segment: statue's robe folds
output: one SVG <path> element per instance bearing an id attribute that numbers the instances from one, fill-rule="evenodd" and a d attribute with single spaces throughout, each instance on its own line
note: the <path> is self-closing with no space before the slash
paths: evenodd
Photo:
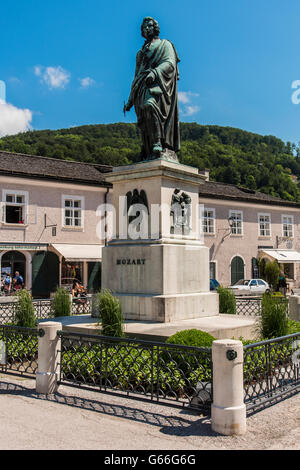
<path id="1" fill-rule="evenodd" d="M 136 66 L 135 77 L 132 84 L 129 102 L 134 105 L 138 121 L 138 125 L 142 132 L 143 148 L 144 158 L 151 156 L 153 146 L 160 138 L 163 148 L 168 148 L 176 152 L 180 149 L 179 120 L 177 89 L 177 81 L 179 77 L 177 64 L 179 60 L 176 50 L 172 43 L 167 40 L 156 39 L 149 44 L 147 42 L 138 53 L 136 59 Z M 155 76 L 155 81 L 148 87 L 145 80 L 151 71 Z"/>

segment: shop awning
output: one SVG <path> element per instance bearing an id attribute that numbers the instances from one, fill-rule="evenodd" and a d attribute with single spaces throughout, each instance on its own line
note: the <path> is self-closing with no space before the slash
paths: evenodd
<path id="1" fill-rule="evenodd" d="M 292 250 L 284 250 L 276 249 L 278 250 L 273 250 L 269 249 L 271 250 L 262 250 L 261 253 L 266 255 L 276 260 L 280 263 L 291 263 L 300 262 L 300 253 L 296 251 Z"/>
<path id="2" fill-rule="evenodd" d="M 101 261 L 102 257 L 102 251 L 103 245 L 90 245 L 76 244 L 72 245 L 68 244 L 52 244 L 51 246 L 56 252 L 64 257 L 68 261 Z"/>

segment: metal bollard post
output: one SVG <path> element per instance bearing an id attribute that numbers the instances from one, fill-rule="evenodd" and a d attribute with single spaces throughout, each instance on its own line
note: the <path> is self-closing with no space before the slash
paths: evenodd
<path id="1" fill-rule="evenodd" d="M 212 429 L 217 432 L 224 435 L 237 435 L 246 433 L 246 407 L 244 403 L 243 370 L 244 353 L 243 349 L 243 345 L 241 341 L 224 339 L 214 341 L 212 347 L 213 373 L 213 403 L 211 409 L 211 421 Z"/>
<path id="2" fill-rule="evenodd" d="M 59 374 L 59 356 L 58 352 L 61 346 L 61 340 L 57 333 L 57 331 L 62 329 L 62 324 L 58 322 L 44 322 L 40 324 L 45 333 L 44 337 L 39 337 L 38 342 L 38 370 L 36 376 L 36 390 L 38 393 L 49 394 L 56 392 L 58 387 L 57 382 Z"/>

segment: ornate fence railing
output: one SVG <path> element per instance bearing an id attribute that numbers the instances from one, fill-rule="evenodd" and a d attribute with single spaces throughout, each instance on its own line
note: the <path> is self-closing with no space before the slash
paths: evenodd
<path id="1" fill-rule="evenodd" d="M 42 336 L 44 332 L 43 328 L 38 329 L 4 325 L 0 325 L 0 371 L 7 373 L 8 372 L 31 376 L 36 374 L 38 363 L 38 336 Z"/>
<path id="2" fill-rule="evenodd" d="M 209 408 L 212 400 L 212 361 L 210 348 L 200 348 L 145 341 L 106 337 L 95 335 L 84 335 L 73 333 L 60 332 L 61 341 L 60 362 L 60 384 L 93 388 L 103 392 L 160 402 L 174 406 L 189 406 L 197 408 Z"/>
<path id="3" fill-rule="evenodd" d="M 236 297 L 236 311 L 237 315 L 254 316 L 259 316 L 261 312 L 261 305 L 262 299 L 260 298 L 240 298 Z"/>
<path id="4" fill-rule="evenodd" d="M 244 392 L 246 406 L 248 411 L 258 407 L 268 402 L 281 398 L 286 395 L 295 391 L 300 390 L 300 366 L 299 362 L 300 350 L 300 332 L 290 335 L 244 346 Z"/>
<path id="5" fill-rule="evenodd" d="M 53 316 L 53 305 L 52 307 L 53 299 L 34 299 L 33 302 L 35 315 L 37 319 L 44 319 Z M 0 324 L 10 323 L 14 323 L 16 314 L 17 304 L 16 300 L 11 302 L 0 302 Z M 86 302 L 80 304 L 72 301 L 71 312 L 72 315 L 81 314 L 87 313 L 87 314 L 91 313 L 92 305 L 92 300 L 90 296 L 84 301 Z"/>
<path id="6" fill-rule="evenodd" d="M 92 312 L 92 301 L 93 303 L 92 297 L 87 297 L 84 301 L 84 303 L 80 303 L 80 299 L 81 300 L 79 297 L 79 303 L 75 298 L 72 303 L 72 307 L 71 311 L 72 315 L 81 314 L 91 314 Z"/>
<path id="7" fill-rule="evenodd" d="M 236 311 L 237 315 L 254 316 L 258 316 L 261 314 L 262 302 L 262 297 L 241 297 L 243 298 L 236 297 Z M 285 302 L 287 306 L 287 311 L 289 308 L 289 303 L 285 297 L 280 298 L 279 296 L 278 301 L 279 302 Z"/>

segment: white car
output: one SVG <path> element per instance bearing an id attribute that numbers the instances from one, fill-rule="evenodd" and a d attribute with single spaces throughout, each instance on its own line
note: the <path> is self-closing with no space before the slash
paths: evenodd
<path id="1" fill-rule="evenodd" d="M 249 279 L 247 280 L 240 280 L 235 284 L 229 287 L 237 295 L 248 294 L 262 294 L 266 292 L 270 291 L 270 287 L 268 283 L 265 281 L 261 279 Z"/>

